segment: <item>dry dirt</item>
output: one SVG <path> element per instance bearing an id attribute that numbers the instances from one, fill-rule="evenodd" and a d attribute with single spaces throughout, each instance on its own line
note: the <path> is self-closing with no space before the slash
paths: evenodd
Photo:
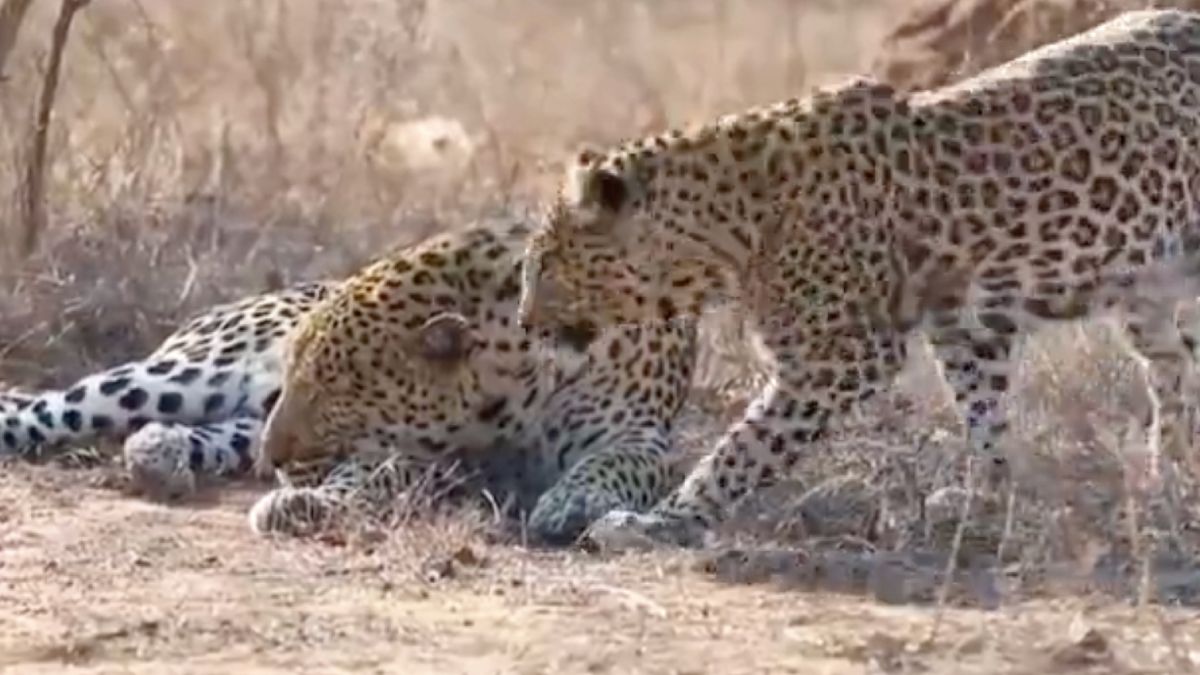
<path id="1" fill-rule="evenodd" d="M 522 545 L 521 533 L 469 507 L 416 516 L 394 526 L 374 525 L 306 540 L 257 538 L 246 526 L 245 512 L 264 485 L 211 486 L 192 502 L 170 506 L 131 496 L 117 466 L 9 465 L 0 470 L 0 671 L 10 673 L 212 673 L 234 669 L 240 673 L 363 671 L 370 673 L 1059 673 L 1185 673 L 1200 666 L 1200 620 L 1196 609 L 1143 605 L 1078 584 L 1055 591 L 1045 584 L 1002 582 L 989 610 L 975 598 L 950 595 L 947 604 L 894 598 L 874 577 L 836 587 L 829 580 L 848 573 L 856 536 L 822 549 L 815 534 L 768 497 L 741 523 L 737 512 L 714 552 L 659 551 L 617 555 L 579 550 L 549 551 Z M 694 455 L 722 423 L 710 414 L 702 419 L 692 410 L 679 443 Z M 870 434 L 895 446 L 875 454 L 901 454 L 906 432 L 883 413 L 867 422 Z M 1047 518 L 1026 527 L 1056 536 L 1050 515 L 1063 509 L 1047 502 L 1031 508 Z M 916 426 L 936 425 L 940 416 L 925 403 Z M 853 429 L 840 436 L 839 457 L 858 441 Z M 918 369 L 901 384 L 917 390 L 928 375 Z M 1120 539 L 1120 518 L 1113 521 L 1103 539 Z M 1047 556 L 1044 542 L 1020 556 Z M 785 503 L 804 491 L 783 489 Z"/>
<path id="2" fill-rule="evenodd" d="M 104 471 L 21 466 L 3 472 L 0 483 L 0 669 L 7 673 L 326 672 L 485 673 L 807 673 L 925 672 L 950 673 L 1186 672 L 1186 662 L 1200 662 L 1200 624 L 1193 611 L 1132 607 L 1085 598 L 1027 601 L 993 611 L 886 606 L 857 596 L 786 591 L 767 585 L 722 585 L 698 572 L 690 555 L 661 553 L 606 557 L 577 552 L 543 552 L 487 542 L 486 530 L 464 515 L 418 522 L 387 536 L 321 542 L 259 541 L 246 529 L 244 515 L 254 489 L 226 491 L 199 507 L 169 507 L 127 498 L 107 485 Z"/>

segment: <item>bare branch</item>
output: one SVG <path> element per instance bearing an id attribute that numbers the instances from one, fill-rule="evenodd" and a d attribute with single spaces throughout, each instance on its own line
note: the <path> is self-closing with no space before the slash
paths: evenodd
<path id="1" fill-rule="evenodd" d="M 50 58 L 43 80 L 32 136 L 32 146 L 26 168 L 25 187 L 22 204 L 22 217 L 23 229 L 20 247 L 21 255 L 28 256 L 35 249 L 40 232 L 44 229 L 46 216 L 44 198 L 46 149 L 49 126 L 55 99 L 62 59 L 74 15 L 91 0 L 63 0 L 59 15 L 53 28 Z"/>

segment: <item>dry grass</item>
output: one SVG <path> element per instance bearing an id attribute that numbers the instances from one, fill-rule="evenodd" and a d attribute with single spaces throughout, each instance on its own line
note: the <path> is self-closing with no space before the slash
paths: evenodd
<path id="1" fill-rule="evenodd" d="M 1145 447 L 1128 429 L 1145 404 L 1136 371 L 1102 326 L 1058 330 L 1032 345 L 1017 395 L 1016 431 L 1009 445 L 1017 490 L 975 502 L 966 527 L 959 528 L 962 434 L 931 363 L 919 350 L 897 393 L 878 401 L 805 462 L 798 481 L 762 494 L 722 531 L 725 548 L 701 559 L 664 553 L 618 557 L 528 551 L 513 528 L 496 524 L 487 510 L 403 512 L 402 522 L 372 522 L 305 542 L 254 540 L 243 519 L 255 491 L 243 485 L 174 509 L 133 499 L 117 490 L 112 468 L 4 467 L 0 480 L 0 663 L 5 672 L 161 672 L 185 661 L 189 672 L 341 671 L 403 666 L 406 672 L 1184 672 L 1200 661 L 1195 611 L 1128 606 L 1139 598 L 1193 605 L 1200 596 L 1198 498 L 1181 479 L 1167 501 L 1149 502 L 1137 491 Z M 551 3 L 534 0 L 249 1 L 112 0 L 91 4 L 76 18 L 48 140 L 47 225 L 36 251 L 24 260 L 0 251 L 0 382 L 43 387 L 142 353 L 192 311 L 225 299 L 299 280 L 347 273 L 383 244 L 414 239 L 494 209 L 523 209 L 549 188 L 562 158 L 583 142 L 602 142 L 802 92 L 809 86 L 867 67 L 902 0 L 606 1 Z M 34 4 L 0 83 L 0 191 L 18 195 L 56 3 Z M 717 364 L 684 424 L 682 443 L 694 458 L 739 410 Z M 0 238 L 18 240 L 16 213 L 0 214 Z"/>
<path id="2" fill-rule="evenodd" d="M 891 29 L 872 69 L 879 76 L 903 88 L 922 89 L 940 86 L 1000 64 L 1020 54 L 1071 34 L 1088 29 L 1125 11 L 1154 8 L 1175 8 L 1194 11 L 1200 9 L 1198 0 L 917 0 L 913 10 Z"/>
<path id="3" fill-rule="evenodd" d="M 970 609 L 946 609 L 935 632 L 932 611 L 881 604 L 855 594 L 787 591 L 764 585 L 733 585 L 710 579 L 688 556 L 657 553 L 610 558 L 515 548 L 474 512 L 429 515 L 383 537 L 357 536 L 316 545 L 310 542 L 254 540 L 245 527 L 244 513 L 254 494 L 226 489 L 209 502 L 179 509 L 128 499 L 88 482 L 103 483 L 96 470 L 63 474 L 20 466 L 0 477 L 0 519 L 7 524 L 0 541 L 0 669 L 11 673 L 312 672 L 517 673 L 743 673 L 776 672 L 847 674 L 868 672 L 995 673 L 1180 673 L 1200 646 L 1191 610 L 1139 609 L 1088 596 L 1028 600 L 985 613 Z"/>
<path id="4" fill-rule="evenodd" d="M 1151 599 L 1195 606 L 1195 533 L 1170 532 L 1170 519 L 1135 521 L 1110 501 L 1121 498 L 1130 447 L 1108 445 L 1095 429 L 1121 428 L 1123 416 L 1137 409 L 1138 378 L 1103 332 L 1089 339 L 1059 334 L 1036 345 L 1021 380 L 1018 435 L 1012 442 L 1021 490 L 1007 536 L 988 536 L 997 519 L 974 518 L 976 549 L 965 560 L 942 610 L 935 609 L 947 547 L 946 532 L 912 532 L 912 525 L 944 525 L 949 518 L 923 522 L 910 511 L 926 494 L 957 481 L 955 419 L 920 353 L 895 397 L 881 402 L 803 466 L 804 485 L 771 490 L 725 528 L 723 548 L 699 557 L 667 553 L 615 556 L 529 550 L 510 524 L 497 522 L 487 508 L 429 508 L 420 500 L 383 521 L 365 519 L 306 541 L 256 540 L 245 527 L 245 511 L 258 490 L 217 488 L 189 505 L 166 507 L 123 496 L 117 467 L 76 470 L 12 465 L 0 480 L 0 646 L 0 665 L 12 672 L 158 672 L 185 664 L 185 672 L 292 672 L 303 668 L 324 672 L 402 668 L 407 672 L 687 672 L 1182 673 L 1194 669 L 1200 647 L 1196 610 L 1137 604 L 1139 565 L 1155 559 Z M 692 409 L 682 442 L 695 454 L 709 443 L 723 422 L 710 412 Z M 876 490 L 821 493 L 820 485 L 854 485 L 859 476 Z M 1195 518 L 1176 508 L 1173 519 Z"/>
<path id="5" fill-rule="evenodd" d="M 789 0 L 758 0 L 744 7 L 732 2 L 572 2 L 428 0 L 266 2 L 229 0 L 198 5 L 157 0 L 119 0 L 91 5 L 80 14 L 68 49 L 49 141 L 47 227 L 38 250 L 28 260 L 13 260 L 9 246 L 0 273 L 0 380 L 40 386 L 143 351 L 187 313 L 215 302 L 297 279 L 348 272 L 384 244 L 420 237 L 488 210 L 521 207 L 546 190 L 562 159 L 582 142 L 606 142 L 666 124 L 794 94 L 821 77 L 858 70 L 881 32 L 875 0 L 826 6 Z M 33 5 L 0 85 L 0 194 L 20 195 L 28 136 L 57 3 Z M 16 213 L 0 213 L 0 239 L 18 241 Z M 831 50 L 822 38 L 833 30 L 846 36 Z"/>

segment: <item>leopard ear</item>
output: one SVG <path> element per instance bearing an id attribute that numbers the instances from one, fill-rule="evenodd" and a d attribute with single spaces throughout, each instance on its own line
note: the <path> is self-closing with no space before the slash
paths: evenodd
<path id="1" fill-rule="evenodd" d="M 460 361 L 468 357 L 476 346 L 476 338 L 467 319 L 462 314 L 446 312 L 433 316 L 422 325 L 418 331 L 416 341 L 417 352 L 427 360 L 445 363 Z"/>
<path id="2" fill-rule="evenodd" d="M 598 168 L 591 171 L 584 188 L 583 195 L 583 204 L 588 205 L 594 205 L 602 213 L 614 216 L 618 214 L 627 204 L 630 192 L 625 180 L 620 176 L 610 171 Z"/>
<path id="3" fill-rule="evenodd" d="M 622 212 L 628 205 L 632 192 L 628 177 L 603 165 L 601 154 L 589 149 L 584 149 L 570 166 L 563 196 L 566 204 L 576 213 L 577 224 L 587 227 L 591 227 L 608 223 Z"/>
<path id="4" fill-rule="evenodd" d="M 557 208 L 551 214 L 550 220 L 557 227 L 566 227 L 599 234 L 610 233 L 621 219 L 622 210 L 628 202 L 629 190 L 623 178 L 608 170 L 598 168 L 576 167 L 571 173 L 564 191 L 557 203 Z"/>

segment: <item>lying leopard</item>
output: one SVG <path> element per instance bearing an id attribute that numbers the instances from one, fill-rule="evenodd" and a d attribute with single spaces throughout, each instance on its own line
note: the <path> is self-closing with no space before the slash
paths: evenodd
<path id="1" fill-rule="evenodd" d="M 83 444 L 100 437 L 125 437 L 125 462 L 141 485 L 161 497 L 178 497 L 193 491 L 198 476 L 232 476 L 245 474 L 255 465 L 263 420 L 278 396 L 283 343 L 295 324 L 337 285 L 323 280 L 214 307 L 188 321 L 145 358 L 85 377 L 62 390 L 11 394 L 0 399 L 0 455 L 33 456 L 48 448 Z"/>
<path id="2" fill-rule="evenodd" d="M 517 499 L 530 499 L 532 533 L 550 544 L 570 541 L 594 518 L 612 509 L 647 509 L 670 489 L 671 428 L 689 387 L 695 352 L 694 321 L 648 322 L 599 335 L 578 364 L 563 369 L 516 320 L 522 254 L 530 227 L 521 219 L 499 218 L 399 249 L 344 282 L 318 282 L 216 308 L 191 321 L 146 359 L 87 377 L 65 390 L 7 399 L 0 442 L 7 453 L 25 453 L 50 443 L 81 442 L 97 434 L 126 435 L 125 459 L 135 477 L 158 493 L 185 494 L 200 473 L 226 476 L 280 469 L 287 483 L 265 496 L 250 510 L 255 530 L 295 533 L 310 531 L 352 497 L 400 491 L 422 476 L 449 477 L 464 470 L 484 473 L 478 483 L 511 488 Z"/>
<path id="3" fill-rule="evenodd" d="M 835 419 L 892 382 L 905 359 L 905 339 L 916 330 L 927 335 L 962 412 L 971 448 L 993 459 L 1009 424 L 1003 400 L 1023 341 L 1047 323 L 1116 313 L 1123 318 L 1130 347 L 1146 370 L 1154 404 L 1144 429 L 1154 448 L 1189 449 L 1187 386 L 1193 372 L 1194 325 L 1185 334 L 1176 318 L 1177 302 L 1193 296 L 1200 219 L 1200 14 L 1138 10 L 948 88 L 906 96 L 876 82 L 857 80 L 811 97 L 730 115 L 697 129 L 637 140 L 605 152 L 586 151 L 578 157 L 545 225 L 530 240 L 520 313 L 523 324 L 546 329 L 588 321 L 598 326 L 695 314 L 705 307 L 735 301 L 754 326 L 772 362 L 772 377 L 740 419 L 672 494 L 648 513 L 613 512 L 596 525 L 616 545 L 627 538 L 695 545 L 735 500 L 786 472 Z"/>

